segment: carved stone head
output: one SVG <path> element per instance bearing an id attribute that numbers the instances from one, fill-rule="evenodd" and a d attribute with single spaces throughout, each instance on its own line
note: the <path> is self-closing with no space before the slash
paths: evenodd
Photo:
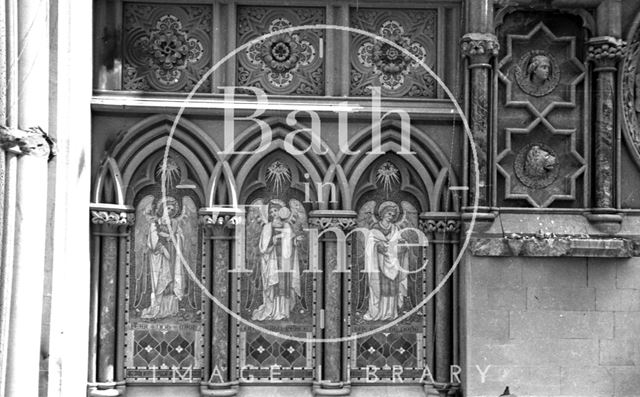
<path id="1" fill-rule="evenodd" d="M 550 78 L 551 70 L 551 62 L 549 58 L 545 55 L 540 54 L 535 56 L 530 59 L 530 62 L 527 68 L 527 73 L 530 80 L 535 84 L 541 85 L 545 83 Z"/>
<path id="2" fill-rule="evenodd" d="M 555 156 L 543 149 L 538 145 L 534 145 L 529 150 L 526 155 L 524 166 L 524 171 L 527 176 L 534 178 L 545 178 L 549 172 L 553 171 L 557 164 Z"/>

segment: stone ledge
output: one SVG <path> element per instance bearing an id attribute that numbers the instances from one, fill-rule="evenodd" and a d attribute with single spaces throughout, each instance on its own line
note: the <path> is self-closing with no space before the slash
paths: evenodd
<path id="1" fill-rule="evenodd" d="M 472 254 L 476 256 L 501 257 L 519 256 L 530 257 L 596 257 L 619 258 L 629 258 L 633 256 L 640 256 L 640 247 L 637 241 L 625 238 L 595 238 L 579 235 L 522 235 L 513 234 L 509 237 L 501 236 L 477 237 L 471 239 L 470 249 Z"/>

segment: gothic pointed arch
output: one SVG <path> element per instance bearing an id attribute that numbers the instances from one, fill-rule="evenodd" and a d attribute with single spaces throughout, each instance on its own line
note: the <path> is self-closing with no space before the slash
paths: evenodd
<path id="1" fill-rule="evenodd" d="M 263 120 L 271 132 L 269 144 L 265 149 L 259 150 L 263 139 L 262 130 L 257 124 L 242 132 L 236 140 L 234 148 L 237 153 L 252 152 L 250 156 L 246 154 L 233 154 L 226 158 L 230 166 L 232 172 L 236 177 L 238 191 L 243 191 L 249 174 L 256 166 L 266 158 L 277 152 L 288 154 L 295 150 L 295 159 L 309 176 L 305 178 L 313 192 L 319 185 L 330 186 L 335 186 L 336 192 L 342 200 L 346 199 L 347 180 L 342 169 L 338 164 L 336 155 L 324 140 L 313 141 L 309 133 L 293 133 L 296 131 L 309 128 L 299 123 L 289 125 L 281 118 L 274 117 Z M 327 188 L 322 191 L 319 199 L 315 196 L 319 209 L 327 209 L 331 200 L 332 189 Z"/>
<path id="2" fill-rule="evenodd" d="M 345 203 L 345 209 L 352 209 L 356 204 L 357 199 L 363 192 L 356 189 L 362 189 L 362 179 L 371 167 L 376 164 L 380 165 L 383 157 L 395 157 L 401 168 L 409 170 L 415 180 L 408 180 L 404 182 L 408 191 L 416 189 L 410 184 L 417 183 L 425 190 L 419 193 L 422 211 L 458 211 L 459 207 L 457 200 L 450 194 L 449 186 L 457 186 L 457 178 L 447 157 L 434 140 L 429 137 L 427 133 L 413 126 L 410 127 L 410 143 L 409 147 L 403 142 L 401 124 L 395 120 L 384 120 L 380 127 L 380 148 L 373 148 L 372 129 L 366 128 L 356 133 L 349 143 L 349 149 L 357 154 L 349 156 L 342 153 L 338 159 L 343 168 L 349 190 L 348 199 Z M 402 154 L 408 151 L 414 154 Z M 376 185 L 372 182 L 369 188 Z"/>

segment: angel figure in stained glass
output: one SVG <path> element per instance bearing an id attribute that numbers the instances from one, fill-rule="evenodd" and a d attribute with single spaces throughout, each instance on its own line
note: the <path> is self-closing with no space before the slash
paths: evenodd
<path id="1" fill-rule="evenodd" d="M 251 318 L 256 321 L 279 320 L 288 319 L 296 303 L 297 297 L 301 297 L 300 254 L 300 244 L 303 239 L 303 226 L 306 222 L 305 210 L 299 201 L 292 199 L 288 204 L 278 199 L 272 199 L 265 205 L 263 200 L 259 199 L 250 206 L 247 226 L 249 250 L 249 260 L 255 262 L 253 266 L 260 269 L 259 276 L 262 287 L 262 304 L 252 312 Z"/>
<path id="2" fill-rule="evenodd" d="M 403 229 L 412 227 L 417 224 L 417 212 L 411 204 L 405 201 L 401 201 L 402 211 L 399 205 L 392 201 L 384 201 L 376 208 L 376 201 L 369 201 L 362 206 L 358 219 L 359 226 L 367 228 L 369 233 L 360 234 L 364 248 L 364 271 L 367 277 L 368 295 L 368 308 L 362 319 L 366 321 L 374 321 L 391 320 L 398 317 L 399 311 L 403 307 L 405 299 L 408 295 L 408 277 L 410 273 L 411 248 L 405 245 L 414 239 Z"/>
<path id="3" fill-rule="evenodd" d="M 159 319 L 177 315 L 180 310 L 179 304 L 188 294 L 188 276 L 185 266 L 192 266 L 188 263 L 193 261 L 193 252 L 185 249 L 185 243 L 193 239 L 196 227 L 195 222 L 196 206 L 192 199 L 187 196 L 183 197 L 181 204 L 175 197 L 170 196 L 160 199 L 156 199 L 150 195 L 143 198 L 138 206 L 138 214 L 136 226 L 136 236 L 140 236 L 140 242 L 142 246 L 139 250 L 142 255 L 136 255 L 140 260 L 136 269 L 136 306 L 142 305 L 143 295 L 150 289 L 148 304 L 142 311 L 140 316 L 144 319 Z"/>

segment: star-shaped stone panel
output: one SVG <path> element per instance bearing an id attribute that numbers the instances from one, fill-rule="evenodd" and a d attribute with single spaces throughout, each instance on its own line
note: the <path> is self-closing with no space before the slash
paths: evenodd
<path id="1" fill-rule="evenodd" d="M 506 56 L 500 60 L 497 73 L 501 82 L 506 85 L 505 106 L 524 106 L 528 108 L 535 114 L 547 114 L 555 107 L 576 107 L 576 86 L 585 78 L 585 69 L 583 64 L 576 56 L 576 40 L 574 36 L 558 37 L 541 21 L 527 35 L 508 34 L 506 40 Z M 539 71 L 542 65 L 546 64 L 546 71 Z"/>
<path id="2" fill-rule="evenodd" d="M 534 207 L 546 207 L 556 200 L 574 200 L 576 196 L 576 179 L 586 171 L 586 161 L 577 150 L 576 137 L 576 131 L 572 129 L 557 129 L 544 119 L 538 119 L 525 128 L 507 128 L 505 132 L 505 147 L 496 157 L 497 169 L 505 179 L 505 199 L 526 200 Z"/>

